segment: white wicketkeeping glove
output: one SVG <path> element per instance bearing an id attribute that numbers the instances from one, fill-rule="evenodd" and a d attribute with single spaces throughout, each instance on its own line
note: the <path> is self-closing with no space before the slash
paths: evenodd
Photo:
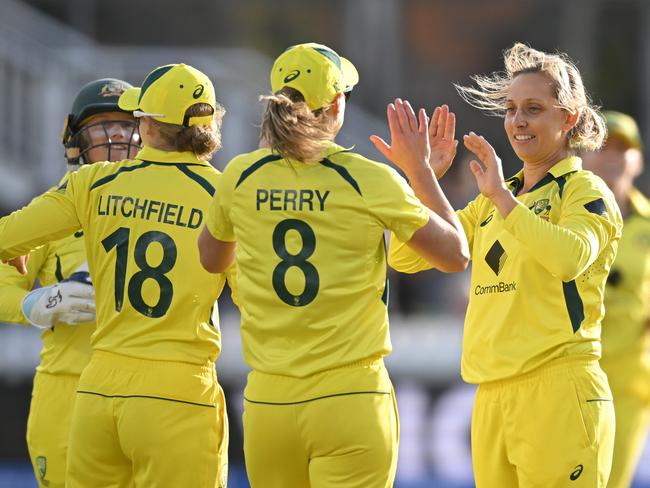
<path id="1" fill-rule="evenodd" d="M 59 322 L 71 325 L 95 321 L 95 312 L 94 289 L 88 272 L 81 270 L 83 266 L 67 279 L 55 285 L 35 289 L 25 296 L 22 303 L 22 311 L 28 322 L 38 328 L 44 329 L 50 328 Z"/>

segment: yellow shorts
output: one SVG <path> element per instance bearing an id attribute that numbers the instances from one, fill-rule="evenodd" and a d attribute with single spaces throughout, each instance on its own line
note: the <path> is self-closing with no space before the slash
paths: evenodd
<path id="1" fill-rule="evenodd" d="M 63 488 L 65 484 L 66 459 L 68 448 L 68 439 L 72 414 L 79 377 L 72 375 L 56 375 L 37 372 L 34 379 L 31 403 L 27 426 L 27 443 L 36 478 L 40 488 Z"/>
<path id="2" fill-rule="evenodd" d="M 647 366 L 637 357 L 624 357 L 600 362 L 608 377 L 613 396 L 616 415 L 616 432 L 612 468 L 608 488 L 628 488 L 631 484 L 650 426 L 650 372 Z"/>
<path id="3" fill-rule="evenodd" d="M 472 454 L 476 488 L 602 488 L 606 487 L 610 472 L 614 441 L 615 420 L 612 396 L 605 375 L 595 359 L 565 358 L 554 361 L 531 372 L 511 379 L 481 384 L 477 390 L 472 419 Z"/>
<path id="4" fill-rule="evenodd" d="M 380 367 L 338 369 L 334 375 L 344 374 L 348 379 L 342 383 L 354 384 L 355 375 L 361 376 L 361 382 L 365 383 L 371 371 L 380 376 L 375 383 L 383 385 L 381 390 L 353 390 L 321 396 L 316 394 L 319 388 L 315 388 L 311 397 L 309 391 L 295 387 L 288 390 L 299 390 L 307 396 L 306 400 L 282 403 L 245 399 L 243 420 L 244 430 L 244 449 L 247 473 L 252 488 L 387 488 L 393 486 L 396 469 L 399 435 L 398 414 L 393 390 L 382 362 Z M 318 384 L 318 377 L 327 378 L 332 372 L 324 372 L 305 379 L 293 379 L 288 381 Z M 276 377 L 280 386 L 287 377 Z M 263 375 L 270 381 L 272 375 Z"/>
<path id="5" fill-rule="evenodd" d="M 96 351 L 80 379 L 71 430 L 67 472 L 68 488 L 144 486 L 150 488 L 174 487 L 223 488 L 227 482 L 227 462 L 228 430 L 224 394 L 217 382 L 214 366 L 143 360 Z"/>

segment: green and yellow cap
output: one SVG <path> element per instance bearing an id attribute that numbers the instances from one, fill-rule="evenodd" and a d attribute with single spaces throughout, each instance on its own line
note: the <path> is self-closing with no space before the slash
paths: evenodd
<path id="1" fill-rule="evenodd" d="M 156 68 L 148 74 L 140 87 L 130 88 L 120 96 L 118 104 L 122 110 L 131 111 L 135 117 L 149 116 L 161 122 L 185 126 L 210 125 L 215 115 L 191 117 L 186 120 L 185 114 L 188 108 L 197 103 L 205 103 L 216 109 L 216 98 L 213 84 L 205 74 L 191 66 L 183 64 L 171 64 Z"/>
<path id="2" fill-rule="evenodd" d="M 351 91 L 359 80 L 358 72 L 350 61 L 338 55 L 335 51 L 324 45 L 313 43 L 306 43 L 290 47 L 277 58 L 272 68 L 270 78 L 272 90 L 274 93 L 285 87 L 292 87 L 301 93 L 311 110 L 317 110 L 330 104 L 337 94 Z"/>
<path id="3" fill-rule="evenodd" d="M 618 138 L 631 148 L 642 149 L 642 144 L 640 132 L 637 124 L 631 116 L 617 111 L 604 111 L 603 116 L 605 117 L 608 133 L 608 138 Z"/>

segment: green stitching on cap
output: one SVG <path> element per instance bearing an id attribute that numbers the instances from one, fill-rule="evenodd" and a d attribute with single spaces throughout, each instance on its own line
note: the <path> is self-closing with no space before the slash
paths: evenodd
<path id="1" fill-rule="evenodd" d="M 328 49 L 314 47 L 313 49 L 326 57 L 332 61 L 339 69 L 340 70 L 342 70 L 341 65 L 341 61 L 339 55 L 333 51 Z"/>
<path id="2" fill-rule="evenodd" d="M 156 69 L 150 73 L 144 81 L 141 87 L 140 95 L 138 100 L 138 104 L 139 104 L 144 94 L 149 87 L 175 66 L 176 65 L 166 65 L 168 66 L 163 66 Z"/>

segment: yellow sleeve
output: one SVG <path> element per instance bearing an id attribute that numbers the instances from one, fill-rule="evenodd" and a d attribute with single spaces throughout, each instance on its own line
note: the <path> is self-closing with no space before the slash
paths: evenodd
<path id="1" fill-rule="evenodd" d="M 69 235 L 80 229 L 81 225 L 76 210 L 74 196 L 78 173 L 74 173 L 70 178 L 67 183 L 56 189 L 47 192 L 31 201 L 26 207 L 16 211 L 0 220 L 0 259 L 8 259 L 18 256 L 27 254 L 46 243 Z"/>
<path id="2" fill-rule="evenodd" d="M 226 272 L 226 279 L 229 286 L 231 290 L 231 298 L 234 304 L 239 308 L 239 301 L 238 286 L 236 274 L 236 264 L 233 264 Z"/>
<path id="3" fill-rule="evenodd" d="M 212 236 L 219 240 L 226 242 L 231 242 L 235 241 L 234 229 L 230 217 L 230 208 L 234 189 L 230 175 L 233 172 L 227 170 L 232 164 L 232 160 L 224 171 L 216 185 L 214 198 L 208 210 L 206 221 L 206 226 Z"/>
<path id="4" fill-rule="evenodd" d="M 410 274 L 431 269 L 433 266 L 405 243 L 399 240 L 395 234 L 391 233 L 389 246 L 388 259 L 388 264 L 397 271 Z M 455 211 L 467 235 L 471 251 L 472 245 L 475 224 L 478 219 L 476 209 L 478 204 L 475 199 L 463 209 Z"/>
<path id="5" fill-rule="evenodd" d="M 18 324 L 28 324 L 22 312 L 22 302 L 27 293 L 31 290 L 43 264 L 46 259 L 48 246 L 45 246 L 30 254 L 28 265 L 28 271 L 27 275 L 22 275 L 12 266 L 0 263 L 0 322 L 4 322 Z"/>
<path id="6" fill-rule="evenodd" d="M 592 180 L 582 179 L 575 181 L 567 181 L 562 201 L 561 214 L 557 223 L 552 223 L 539 218 L 522 203 L 518 203 L 504 221 L 504 228 L 518 240 L 542 266 L 555 276 L 566 282 L 574 279 L 585 271 L 596 259 L 602 250 L 611 240 L 620 238 L 622 222 L 618 208 L 611 193 L 606 189 L 599 188 Z"/>
<path id="7" fill-rule="evenodd" d="M 402 242 L 408 242 L 414 233 L 429 221 L 429 209 L 422 204 L 406 181 L 394 170 L 388 166 L 375 163 L 382 171 L 376 176 L 382 176 L 373 180 L 364 190 L 364 195 L 370 212 L 381 222 L 385 229 L 390 230 Z"/>

